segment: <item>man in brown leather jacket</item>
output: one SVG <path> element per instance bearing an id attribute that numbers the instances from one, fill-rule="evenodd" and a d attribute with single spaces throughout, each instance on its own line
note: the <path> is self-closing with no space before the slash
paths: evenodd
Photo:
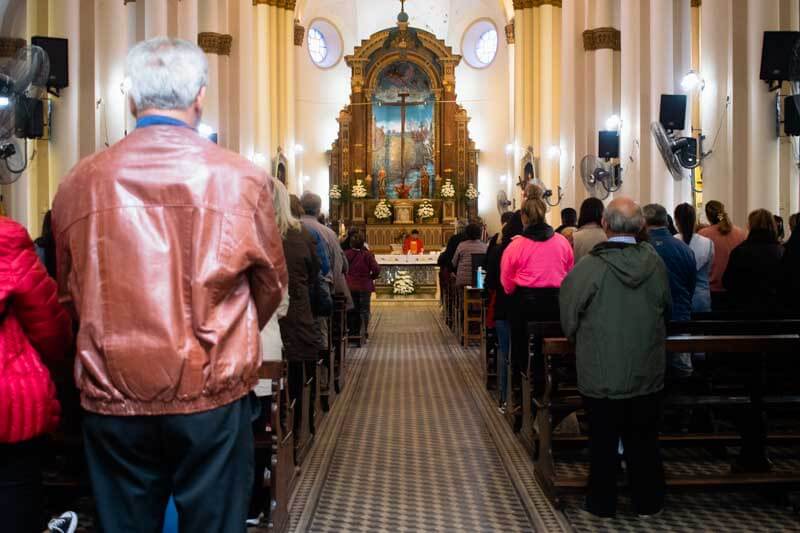
<path id="1" fill-rule="evenodd" d="M 238 155 L 216 146 L 196 133 L 206 91 L 208 67 L 204 53 L 190 42 L 161 38 L 140 43 L 129 52 L 126 68 L 131 81 L 130 104 L 138 123 L 135 131 L 108 149 L 82 160 L 63 181 L 53 206 L 61 301 L 73 309 L 80 322 L 75 377 L 86 414 L 84 425 L 85 446 L 101 529 L 107 532 L 160 532 L 167 499 L 174 495 L 182 531 L 244 531 L 253 469 L 252 405 L 248 397 L 260 367 L 259 332 L 276 309 L 287 286 L 286 266 L 272 206 L 272 185 L 265 172 Z"/>

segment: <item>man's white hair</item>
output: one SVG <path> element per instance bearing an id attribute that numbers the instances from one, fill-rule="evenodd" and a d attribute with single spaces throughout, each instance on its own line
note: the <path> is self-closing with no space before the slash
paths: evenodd
<path id="1" fill-rule="evenodd" d="M 174 110 L 187 109 L 193 104 L 202 88 L 208 84 L 208 63 L 204 52 L 194 44 L 185 40 L 162 37 L 157 37 L 138 43 L 129 51 L 126 61 L 126 73 L 130 81 L 129 93 L 138 111 L 151 109 Z"/>

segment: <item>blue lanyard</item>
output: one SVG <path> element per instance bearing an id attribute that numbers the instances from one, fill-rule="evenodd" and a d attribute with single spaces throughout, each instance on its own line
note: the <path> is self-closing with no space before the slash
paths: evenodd
<path id="1" fill-rule="evenodd" d="M 140 128 L 157 125 L 166 125 L 182 127 L 193 129 L 186 123 L 180 120 L 166 116 L 156 115 L 148 115 L 138 119 L 136 123 L 136 128 Z"/>

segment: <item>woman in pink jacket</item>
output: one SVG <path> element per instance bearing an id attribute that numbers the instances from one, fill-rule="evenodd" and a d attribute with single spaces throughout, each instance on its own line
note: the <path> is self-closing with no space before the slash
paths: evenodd
<path id="1" fill-rule="evenodd" d="M 563 280 L 574 265 L 574 257 L 571 245 L 565 237 L 555 232 L 545 221 L 546 205 L 542 197 L 536 196 L 527 200 L 522 209 L 522 218 L 525 229 L 522 235 L 513 239 L 502 256 L 500 277 L 502 286 L 511 299 L 511 341 L 512 393 L 519 390 L 518 383 L 521 371 L 527 369 L 528 353 L 527 323 L 531 321 L 559 321 L 558 290 Z M 536 384 L 543 384 L 543 372 L 534 356 L 534 394 L 541 394 L 541 388 Z M 516 397 L 513 405 L 521 405 Z"/>

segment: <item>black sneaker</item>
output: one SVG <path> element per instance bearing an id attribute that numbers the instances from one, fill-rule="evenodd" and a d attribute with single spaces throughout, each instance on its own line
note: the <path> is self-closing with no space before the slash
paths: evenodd
<path id="1" fill-rule="evenodd" d="M 78 517 L 76 513 L 68 510 L 58 517 L 53 519 L 48 522 L 48 531 L 52 533 L 74 533 L 77 527 L 78 521 Z"/>

